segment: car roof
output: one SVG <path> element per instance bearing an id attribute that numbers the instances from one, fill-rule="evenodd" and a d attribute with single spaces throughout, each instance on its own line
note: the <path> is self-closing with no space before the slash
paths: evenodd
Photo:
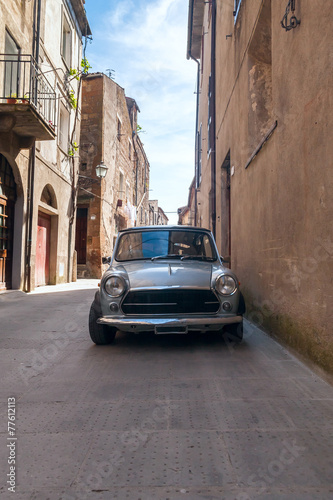
<path id="1" fill-rule="evenodd" d="M 126 233 L 127 232 L 151 230 L 150 231 L 172 230 L 195 231 L 205 232 L 210 234 L 212 232 L 208 229 L 195 226 L 173 225 L 152 225 L 150 226 L 137 226 L 121 230 L 118 234 Z"/>

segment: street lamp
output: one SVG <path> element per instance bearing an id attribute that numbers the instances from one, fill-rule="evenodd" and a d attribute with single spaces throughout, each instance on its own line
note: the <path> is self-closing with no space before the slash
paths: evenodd
<path id="1" fill-rule="evenodd" d="M 107 172 L 108 168 L 104 163 L 102 160 L 99 165 L 96 166 L 96 173 L 97 177 L 101 179 L 105 177 Z"/>

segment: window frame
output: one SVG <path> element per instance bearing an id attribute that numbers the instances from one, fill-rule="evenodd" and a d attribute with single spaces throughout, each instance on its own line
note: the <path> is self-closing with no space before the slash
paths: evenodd
<path id="1" fill-rule="evenodd" d="M 61 49 L 60 51 L 62 59 L 67 69 L 71 68 L 72 59 L 73 39 L 73 30 L 69 19 L 65 12 L 63 8 L 62 17 L 61 42 Z M 67 36 L 64 36 L 66 27 L 68 27 Z"/>
<path id="2" fill-rule="evenodd" d="M 3 87 L 3 95 L 9 98 L 14 97 L 18 97 L 19 93 L 20 85 L 20 62 L 21 48 L 18 44 L 16 40 L 9 30 L 6 27 L 5 32 L 5 61 L 9 58 L 8 62 L 5 62 L 5 67 L 10 66 L 10 78 L 8 82 L 8 78 L 7 71 L 4 72 Z M 10 45 L 13 50 L 12 52 L 11 48 L 9 53 L 7 49 Z M 17 62 L 9 62 L 16 58 L 17 58 Z"/>
<path id="3" fill-rule="evenodd" d="M 59 110 L 59 117 L 58 124 L 59 122 L 58 133 L 58 146 L 61 150 L 63 153 L 68 154 L 69 138 L 70 119 L 70 115 L 67 109 L 61 104 L 60 103 Z M 66 121 L 67 123 L 67 131 L 66 128 Z"/>

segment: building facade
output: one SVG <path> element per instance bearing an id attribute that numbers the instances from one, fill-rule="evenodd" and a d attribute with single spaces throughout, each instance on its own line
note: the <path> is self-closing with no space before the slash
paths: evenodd
<path id="1" fill-rule="evenodd" d="M 329 2 L 305 0 L 240 0 L 229 2 L 189 0 L 188 57 L 194 59 L 198 66 L 198 85 L 196 155 L 196 224 L 212 228 L 221 254 L 231 259 L 231 266 L 240 278 L 247 304 L 249 318 L 256 322 L 325 369 L 333 371 L 332 302 L 333 246 L 332 223 L 333 212 L 331 159 L 333 155 L 333 145 L 330 139 L 333 117 L 331 110 L 333 93 L 331 52 L 333 11 Z"/>
<path id="2" fill-rule="evenodd" d="M 137 225 L 143 225 L 148 218 L 148 199 L 150 166 L 138 133 L 137 114 L 139 110 L 136 100 L 126 97 L 124 89 L 110 78 L 101 73 L 86 75 L 82 81 L 82 117 L 80 147 L 80 164 L 78 192 L 76 241 L 78 275 L 86 277 L 100 277 L 103 271 L 102 256 L 111 256 L 118 231 Z M 104 179 L 98 179 L 95 168 L 102 162 L 109 168 Z"/>
<path id="3" fill-rule="evenodd" d="M 168 217 L 167 216 L 161 207 L 159 207 L 158 200 L 149 200 L 149 219 L 148 217 L 149 224 L 147 225 L 167 225 L 169 221 Z"/>
<path id="4" fill-rule="evenodd" d="M 194 226 L 196 221 L 195 220 L 195 214 L 196 210 L 195 205 L 196 196 L 195 181 L 195 177 L 191 184 L 189 189 L 188 204 L 178 209 L 178 225 L 189 225 Z"/>
<path id="5" fill-rule="evenodd" d="M 0 289 L 13 288 L 29 291 L 40 285 L 72 281 L 75 213 L 74 209 L 75 175 L 77 160 L 71 153 L 71 144 L 78 141 L 80 126 L 80 115 L 78 107 L 80 100 L 79 81 L 71 78 L 71 71 L 80 69 L 83 39 L 91 35 L 82 0 L 37 0 L 19 3 L 13 0 L 0 0 L 0 218 Z"/>

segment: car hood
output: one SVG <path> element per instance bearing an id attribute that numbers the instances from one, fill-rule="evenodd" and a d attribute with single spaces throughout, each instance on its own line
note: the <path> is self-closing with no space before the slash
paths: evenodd
<path id="1" fill-rule="evenodd" d="M 120 266 L 114 266 L 120 270 L 126 271 L 130 285 L 130 289 L 138 289 L 156 287 L 175 287 L 202 288 L 210 289 L 213 263 L 192 261 L 162 261 L 156 260 L 154 261 L 136 261 Z"/>

